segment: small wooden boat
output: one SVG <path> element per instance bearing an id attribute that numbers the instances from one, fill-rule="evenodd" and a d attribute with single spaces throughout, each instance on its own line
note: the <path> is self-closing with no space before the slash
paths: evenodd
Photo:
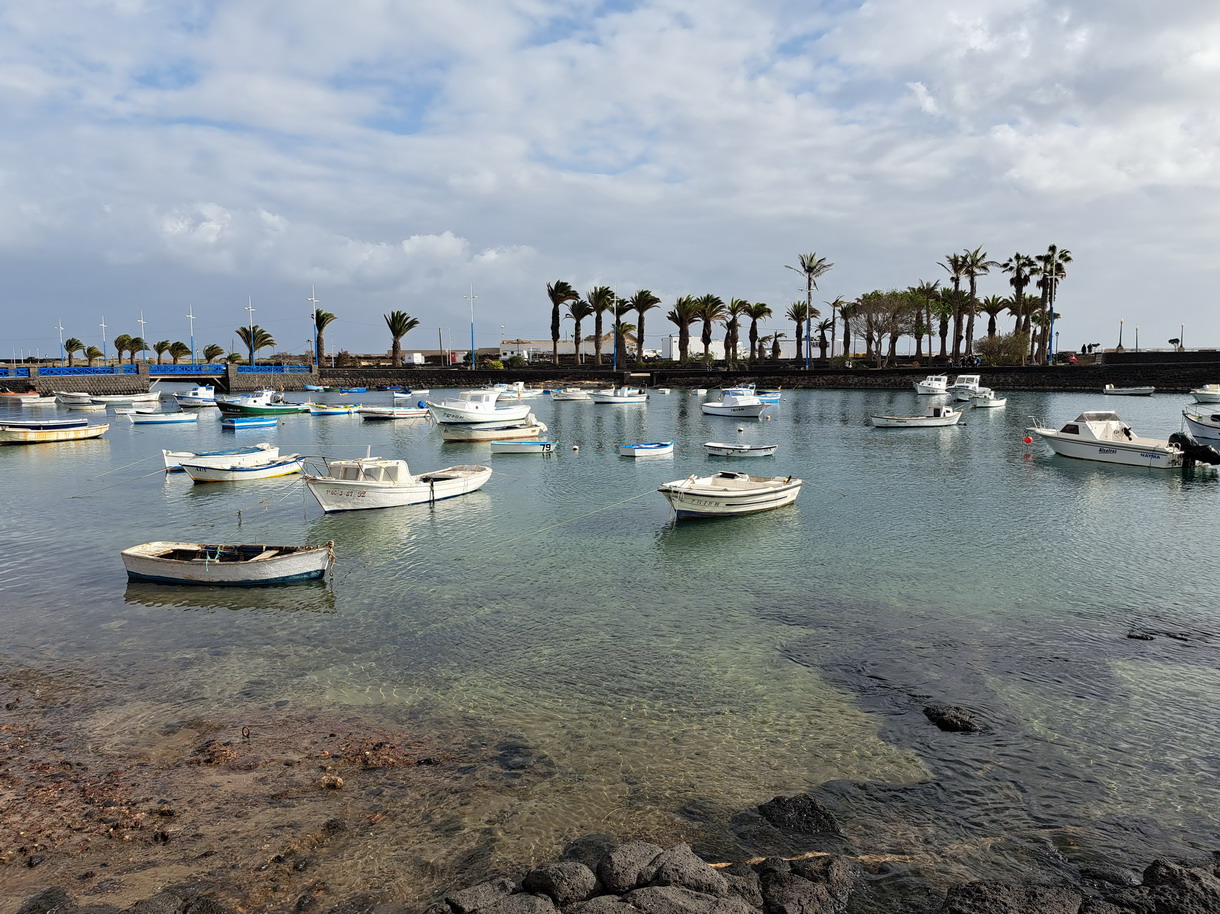
<path id="1" fill-rule="evenodd" d="M 770 405 L 765 403 L 749 388 L 727 388 L 722 391 L 720 399 L 707 401 L 701 404 L 701 409 L 704 414 L 718 416 L 745 418 L 759 418 Z"/>
<path id="2" fill-rule="evenodd" d="M 303 384 L 301 389 L 308 391 L 324 391 L 325 387 L 321 385 L 307 384 Z"/>
<path id="3" fill-rule="evenodd" d="M 65 404 L 68 408 L 77 411 L 105 413 L 108 408 L 103 404 L 94 404 L 91 402 L 74 401 L 69 403 Z"/>
<path id="4" fill-rule="evenodd" d="M 303 458 L 298 453 L 284 456 L 268 457 L 259 462 L 232 462 L 220 464 L 209 461 L 202 463 L 185 460 L 181 461 L 182 468 L 196 483 L 217 482 L 236 482 L 279 477 L 302 472 Z"/>
<path id="5" fill-rule="evenodd" d="M 759 457 L 772 456 L 778 448 L 778 444 L 741 444 L 714 442 L 705 442 L 704 447 L 709 455 L 724 456 Z"/>
<path id="6" fill-rule="evenodd" d="M 39 396 L 36 390 L 20 391 L 0 390 L 0 398 L 6 401 L 11 401 L 15 402 L 21 400 Z"/>
<path id="7" fill-rule="evenodd" d="M 102 395 L 90 396 L 90 400 L 93 404 L 114 407 L 127 407 L 146 406 L 158 402 L 160 398 L 159 392 L 154 391 L 145 393 L 114 395 Z"/>
<path id="8" fill-rule="evenodd" d="M 387 420 L 425 418 L 429 415 L 426 407 L 359 407 L 358 412 L 364 420 Z"/>
<path id="9" fill-rule="evenodd" d="M 999 397 L 992 391 L 988 390 L 987 392 L 972 398 L 972 408 L 1003 408 L 1006 404 L 1006 397 Z"/>
<path id="10" fill-rule="evenodd" d="M 53 395 L 39 396 L 41 395 L 31 395 L 18 398 L 23 407 L 55 405 L 58 401 L 57 397 Z"/>
<path id="11" fill-rule="evenodd" d="M 494 440 L 490 442 L 490 449 L 492 454 L 551 454 L 556 450 L 557 442 L 548 440 L 511 439 L 505 440 Z"/>
<path id="12" fill-rule="evenodd" d="M 588 391 L 581 388 L 559 388 L 550 391 L 550 397 L 552 401 L 588 401 L 591 399 Z"/>
<path id="13" fill-rule="evenodd" d="M 442 425 L 440 429 L 442 439 L 447 442 L 479 442 L 496 440 L 540 438 L 548 429 L 545 423 L 539 422 L 531 411 L 524 420 L 513 422 L 496 422 L 466 425 Z"/>
<path id="14" fill-rule="evenodd" d="M 85 392 L 63 391 L 52 391 L 57 402 L 68 406 L 76 404 L 81 405 L 92 405 L 91 395 Z"/>
<path id="15" fill-rule="evenodd" d="M 673 454 L 675 441 L 671 440 L 663 442 L 654 442 L 620 445 L 618 449 L 620 456 L 633 457 L 664 456 Z"/>
<path id="16" fill-rule="evenodd" d="M 30 444 L 63 442 L 96 438 L 102 436 L 109 428 L 109 424 L 86 424 L 42 429 L 0 424 L 0 445 Z"/>
<path id="17" fill-rule="evenodd" d="M 429 394 L 430 390 L 426 388 L 421 389 L 417 388 L 407 390 L 403 390 L 395 391 L 392 395 L 393 399 L 411 399 Z"/>
<path id="18" fill-rule="evenodd" d="M 340 387 L 338 391 L 342 394 L 361 393 L 367 392 L 367 387 L 362 386 L 360 387 Z"/>
<path id="19" fill-rule="evenodd" d="M 325 512 L 386 508 L 433 502 L 470 493 L 481 488 L 493 473 L 489 467 L 472 465 L 454 466 L 416 476 L 411 473 L 405 460 L 374 457 L 327 460 L 325 473 L 317 475 L 307 473 L 304 478 L 307 486 Z"/>
<path id="20" fill-rule="evenodd" d="M 275 415 L 261 416 L 226 416 L 221 419 L 221 425 L 226 428 L 235 429 L 258 427 L 268 427 L 277 425 L 279 420 Z"/>
<path id="21" fill-rule="evenodd" d="M 129 579 L 170 584 L 237 586 L 251 586 L 288 583 L 319 578 L 334 564 L 333 541 L 319 546 L 296 546 L 251 544 L 229 545 L 156 541 L 134 546 L 122 551 L 121 555 Z"/>
<path id="22" fill-rule="evenodd" d="M 162 450 L 166 471 L 182 471 L 181 462 L 185 460 L 198 465 L 226 465 L 238 463 L 259 463 L 266 459 L 280 456 L 278 446 L 267 443 L 261 443 L 254 445 L 201 452 Z"/>
<path id="23" fill-rule="evenodd" d="M 523 381 L 517 381 L 510 384 L 504 383 L 492 385 L 491 389 L 497 391 L 499 401 L 515 401 L 540 397 L 543 393 L 543 389 L 527 388 Z"/>
<path id="24" fill-rule="evenodd" d="M 361 408 L 361 404 L 340 405 L 336 404 L 326 404 L 314 403 L 309 408 L 310 414 L 314 416 L 349 415 L 357 412 Z"/>
<path id="25" fill-rule="evenodd" d="M 955 425 L 959 422 L 962 413 L 951 406 L 945 405 L 937 405 L 929 408 L 923 416 L 888 416 L 876 414 L 870 414 L 870 421 L 874 427 L 885 428 L 940 427 Z"/>
<path id="26" fill-rule="evenodd" d="M 1135 396 L 1151 396 L 1155 391 L 1155 386 L 1149 386 L 1117 387 L 1112 384 L 1106 384 L 1103 390 L 1103 394 L 1110 395 Z"/>
<path id="27" fill-rule="evenodd" d="M 594 404 L 616 405 L 631 404 L 646 404 L 648 397 L 645 391 L 636 388 L 626 387 L 616 387 L 618 388 L 605 389 L 592 392 L 590 397 Z"/>
<path id="28" fill-rule="evenodd" d="M 530 403 L 522 402 L 504 406 L 497 405 L 499 392 L 495 390 L 469 390 L 460 392 L 458 398 L 436 402 L 430 401 L 426 403 L 434 420 L 439 424 L 467 424 L 495 422 L 509 423 L 524 420 L 531 411 Z"/>
<path id="29" fill-rule="evenodd" d="M 663 484 L 658 489 L 670 503 L 679 519 L 720 517 L 756 513 L 792 504 L 798 496 L 803 480 L 792 477 L 764 477 L 735 472 L 721 472 L 713 475 L 700 477 L 696 476 Z"/>
<path id="30" fill-rule="evenodd" d="M 12 428 L 21 428 L 33 430 L 45 430 L 84 427 L 90 422 L 87 418 L 80 418 L 60 418 L 54 419 L 50 418 L 28 419 L 0 419 L 0 425 Z"/>
<path id="31" fill-rule="evenodd" d="M 137 409 L 127 416 L 132 424 L 178 424 L 198 421 L 198 413 L 185 411 L 169 412 L 145 411 Z"/>

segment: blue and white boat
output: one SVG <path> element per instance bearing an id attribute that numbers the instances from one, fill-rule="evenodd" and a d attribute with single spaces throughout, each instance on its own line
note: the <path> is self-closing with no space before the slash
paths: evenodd
<path id="1" fill-rule="evenodd" d="M 333 541 L 320 546 L 270 546 L 262 544 L 228 545 L 157 541 L 138 545 L 122 551 L 121 555 L 129 580 L 183 585 L 251 586 L 286 583 L 321 578 L 334 563 Z"/>
<path id="2" fill-rule="evenodd" d="M 307 391 L 321 391 L 325 390 L 324 386 L 320 385 L 308 384 L 303 384 L 302 388 Z"/>
<path id="3" fill-rule="evenodd" d="M 174 424 L 194 422 L 198 419 L 198 414 L 194 412 L 182 411 L 167 412 L 153 411 L 143 411 L 137 409 L 127 415 L 132 424 Z"/>
<path id="4" fill-rule="evenodd" d="M 667 456 L 673 454 L 675 441 L 671 441 L 628 444 L 621 444 L 618 449 L 620 456 L 633 457 Z"/>
<path id="5" fill-rule="evenodd" d="M 299 453 L 284 456 L 267 458 L 258 463 L 239 463 L 217 464 L 211 462 L 198 463 L 187 460 L 181 462 L 182 469 L 197 483 L 214 482 L 237 482 L 270 478 L 300 473 L 303 467 L 303 458 Z"/>
<path id="6" fill-rule="evenodd" d="M 184 393 L 174 394 L 180 408 L 195 408 L 216 406 L 215 387 L 211 385 L 198 385 Z"/>
<path id="7" fill-rule="evenodd" d="M 226 416 L 222 418 L 221 423 L 223 427 L 232 429 L 275 426 L 278 422 L 277 416 L 255 416 Z"/>
<path id="8" fill-rule="evenodd" d="M 505 440 L 494 440 L 490 442 L 490 449 L 493 454 L 551 454 L 556 450 L 557 442 L 548 440 L 511 439 Z"/>
<path id="9" fill-rule="evenodd" d="M 36 419 L 0 419 L 0 425 L 11 428 L 43 431 L 61 429 L 79 428 L 88 425 L 90 420 L 85 417 L 80 418 Z"/>

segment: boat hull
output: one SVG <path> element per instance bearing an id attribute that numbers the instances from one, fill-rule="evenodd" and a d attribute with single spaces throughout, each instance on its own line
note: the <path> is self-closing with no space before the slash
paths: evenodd
<path id="1" fill-rule="evenodd" d="M 428 416 L 427 408 L 407 407 L 362 407 L 358 411 L 362 418 L 366 420 L 388 420 L 424 418 Z"/>
<path id="2" fill-rule="evenodd" d="M 658 490 L 664 495 L 679 518 L 705 518 L 735 516 L 762 512 L 794 504 L 804 481 L 791 477 L 760 477 L 728 472 L 705 477 L 691 477 L 662 485 Z"/>
<path id="3" fill-rule="evenodd" d="M 325 512 L 330 513 L 353 510 L 381 509 L 433 502 L 463 495 L 477 490 L 485 484 L 492 474 L 491 468 L 482 466 L 456 466 L 414 477 L 409 483 L 401 484 L 362 480 L 337 479 L 333 477 L 306 475 L 305 480 L 307 486 Z"/>
<path id="4" fill-rule="evenodd" d="M 961 412 L 955 412 L 949 416 L 915 416 L 905 417 L 870 414 L 870 421 L 874 427 L 883 428 L 907 428 L 930 427 L 941 427 L 957 425 L 961 417 Z"/>
<path id="5" fill-rule="evenodd" d="M 251 545 L 231 546 L 166 542 L 153 542 L 123 550 L 121 554 L 129 580 L 182 585 L 253 586 L 289 583 L 322 578 L 333 562 L 333 542 L 325 545 L 300 547 Z"/>
<path id="6" fill-rule="evenodd" d="M 177 424 L 193 422 L 197 421 L 198 417 L 197 413 L 185 413 L 141 414 L 137 412 L 127 415 L 132 424 Z"/>
<path id="7" fill-rule="evenodd" d="M 222 465 L 192 462 L 188 460 L 181 461 L 182 468 L 196 483 L 217 482 L 236 482 L 279 477 L 302 472 L 303 459 L 298 455 L 290 455 L 286 457 L 265 460 L 261 463 L 245 465 L 231 463 Z"/>
<path id="8" fill-rule="evenodd" d="M 701 409 L 704 414 L 718 416 L 745 418 L 759 418 L 769 406 L 765 403 L 726 406 L 713 402 L 701 403 Z"/>
<path id="9" fill-rule="evenodd" d="M 722 456 L 761 457 L 774 455 L 779 445 L 758 445 L 705 442 L 704 447 L 709 455 Z"/>
<path id="10" fill-rule="evenodd" d="M 456 404 L 436 403 L 429 401 L 427 407 L 435 421 L 441 424 L 467 424 L 493 422 L 510 422 L 524 420 L 531 410 L 531 405 L 527 403 L 517 404 L 489 409 L 468 408 Z"/>
<path id="11" fill-rule="evenodd" d="M 1056 454 L 1071 458 L 1113 464 L 1158 469 L 1174 469 L 1183 466 L 1183 454 L 1179 449 L 1139 443 L 1128 444 L 1114 441 L 1080 440 L 1067 439 L 1054 430 L 1034 428 L 1032 432 L 1038 435 Z"/>
<path id="12" fill-rule="evenodd" d="M 1183 411 L 1184 420 L 1192 436 L 1197 439 L 1209 441 L 1220 441 L 1220 414 L 1214 414 L 1209 417 L 1198 414 Z"/>
<path id="13" fill-rule="evenodd" d="M 256 464 L 279 457 L 279 446 L 263 443 L 247 447 L 226 449 L 208 452 L 191 452 L 162 450 L 166 471 L 182 471 L 181 462 L 185 460 L 196 465 L 212 466 Z"/>
<path id="14" fill-rule="evenodd" d="M 665 456 L 672 455 L 674 451 L 674 441 L 654 442 L 638 444 L 619 445 L 619 455 L 634 458 L 656 456 Z"/>
<path id="15" fill-rule="evenodd" d="M 34 429 L 5 426 L 0 426 L 0 445 L 9 445 L 51 443 L 91 439 L 101 437 L 109 428 L 109 424 L 97 424 L 64 428 Z"/>
<path id="16" fill-rule="evenodd" d="M 299 413 L 308 409 L 299 404 L 282 404 L 248 405 L 219 400 L 215 403 L 223 415 L 236 417 L 251 416 L 268 416 L 291 415 Z"/>
<path id="17" fill-rule="evenodd" d="M 523 439 L 491 440 L 490 445 L 491 454 L 551 454 L 557 449 L 557 442 L 546 440 L 535 441 Z"/>

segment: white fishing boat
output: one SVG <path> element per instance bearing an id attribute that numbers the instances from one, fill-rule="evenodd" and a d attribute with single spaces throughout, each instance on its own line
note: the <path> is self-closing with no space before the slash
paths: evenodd
<path id="1" fill-rule="evenodd" d="M 1151 396 L 1155 391 L 1155 387 L 1151 386 L 1140 386 L 1118 387 L 1112 384 L 1106 384 L 1103 390 L 1103 394 L 1110 395 L 1133 396 Z"/>
<path id="2" fill-rule="evenodd" d="M 220 464 L 210 461 L 201 463 L 189 460 L 182 460 L 180 464 L 183 470 L 197 483 L 220 482 L 238 482 L 278 477 L 302 472 L 303 458 L 299 453 L 284 456 L 268 457 L 258 462 L 229 462 Z"/>
<path id="3" fill-rule="evenodd" d="M 186 392 L 175 394 L 175 398 L 181 408 L 199 408 L 216 406 L 215 386 L 211 385 L 196 385 Z"/>
<path id="4" fill-rule="evenodd" d="M 981 376 L 977 374 L 958 374 L 951 385 L 946 388 L 946 392 L 951 395 L 956 396 L 963 393 L 972 394 L 981 389 Z"/>
<path id="5" fill-rule="evenodd" d="M 31 395 L 17 398 L 23 407 L 46 406 L 56 405 L 58 401 L 57 397 L 53 395 L 39 396 L 41 395 Z"/>
<path id="6" fill-rule="evenodd" d="M 926 395 L 945 394 L 949 385 L 949 380 L 947 375 L 927 375 L 922 381 L 914 382 L 914 389 L 917 394 Z"/>
<path id="7" fill-rule="evenodd" d="M 426 400 L 426 405 L 435 421 L 441 425 L 498 422 L 507 423 L 522 420 L 530 413 L 530 404 L 524 402 L 505 405 L 497 405 L 499 394 L 496 390 L 468 390 L 460 392 L 457 398 L 435 402 Z"/>
<path id="8" fill-rule="evenodd" d="M 289 415 L 309 411 L 312 404 L 308 401 L 303 403 L 293 403 L 285 402 L 279 393 L 268 388 L 264 388 L 249 393 L 227 398 L 217 398 L 216 405 L 224 416 L 264 416 Z"/>
<path id="9" fill-rule="evenodd" d="M 1040 437 L 1055 453 L 1066 457 L 1139 467 L 1169 469 L 1184 466 L 1184 448 L 1171 440 L 1146 438 L 1136 435 L 1125 421 L 1112 411 L 1086 411 L 1057 430 L 1045 426 L 1036 418 L 1027 433 Z"/>
<path id="10" fill-rule="evenodd" d="M 397 391 L 392 392 L 392 399 L 396 400 L 403 399 L 409 400 L 428 395 L 431 390 L 426 388 L 420 389 L 413 389 L 409 390 Z"/>
<path id="11" fill-rule="evenodd" d="M 1007 398 L 998 396 L 994 391 L 988 390 L 971 399 L 972 408 L 1001 408 L 1005 406 Z"/>
<path id="12" fill-rule="evenodd" d="M 309 406 L 309 411 L 312 416 L 320 416 L 351 415 L 357 413 L 361 407 L 361 404 L 332 404 L 314 403 Z"/>
<path id="13" fill-rule="evenodd" d="M 591 399 L 588 391 L 581 388 L 561 388 L 551 390 L 550 397 L 553 401 L 587 401 Z"/>
<path id="14" fill-rule="evenodd" d="M 925 414 L 917 416 L 891 416 L 875 414 L 870 414 L 870 419 L 872 426 L 880 428 L 941 427 L 955 425 L 959 422 L 962 413 L 950 405 L 936 405 L 929 408 Z"/>
<path id="15" fill-rule="evenodd" d="M 666 441 L 631 444 L 623 444 L 618 447 L 619 455 L 633 458 L 661 456 L 673 456 L 675 441 Z"/>
<path id="16" fill-rule="evenodd" d="M 442 425 L 440 429 L 443 442 L 485 442 L 495 440 L 540 438 L 548 429 L 545 423 L 539 422 L 531 411 L 524 420 L 516 422 L 461 425 Z"/>
<path id="17" fill-rule="evenodd" d="M 701 404 L 701 409 L 704 414 L 740 418 L 756 418 L 762 415 L 765 410 L 769 408 L 769 404 L 763 403 L 761 399 L 747 388 L 727 388 L 722 391 L 720 399 L 706 401 Z"/>
<path id="18" fill-rule="evenodd" d="M 98 395 L 90 396 L 90 402 L 96 405 L 101 405 L 109 407 L 128 407 L 147 406 L 157 403 L 161 397 L 158 391 L 145 393 L 110 395 Z"/>
<path id="19" fill-rule="evenodd" d="M 550 440 L 509 439 L 503 440 L 491 440 L 490 445 L 491 454 L 553 454 L 557 447 L 557 442 Z"/>
<path id="20" fill-rule="evenodd" d="M 91 395 L 86 392 L 60 391 L 53 391 L 53 395 L 58 403 L 68 406 L 75 405 L 92 405 Z"/>
<path id="21" fill-rule="evenodd" d="M 230 429 L 238 429 L 258 427 L 272 427 L 278 425 L 279 419 L 273 415 L 241 415 L 239 416 L 224 416 L 221 420 L 222 427 Z"/>
<path id="22" fill-rule="evenodd" d="M 33 430 L 47 430 L 85 427 L 89 421 L 86 417 L 74 417 L 72 418 L 48 418 L 26 419 L 0 419 L 0 425 L 13 428 L 21 428 Z"/>
<path id="23" fill-rule="evenodd" d="M 765 477 L 726 471 L 708 476 L 693 476 L 661 485 L 658 489 L 670 503 L 679 519 L 732 516 L 761 512 L 791 504 L 797 499 L 803 480 L 787 476 Z"/>
<path id="24" fill-rule="evenodd" d="M 966 389 L 955 392 L 954 396 L 955 400 L 962 402 L 969 402 L 981 397 L 994 395 L 994 391 L 989 387 L 980 387 L 973 389 Z"/>
<path id="25" fill-rule="evenodd" d="M 166 471 L 182 471 L 182 461 L 187 461 L 197 465 L 223 465 L 260 463 L 268 459 L 279 458 L 279 447 L 266 442 L 248 446 L 199 452 L 162 450 L 164 464 Z"/>
<path id="26" fill-rule="evenodd" d="M 316 474 L 306 473 L 305 480 L 307 486 L 325 512 L 386 508 L 433 502 L 470 493 L 482 487 L 491 476 L 493 470 L 484 466 L 455 466 L 424 474 L 412 475 L 405 460 L 365 457 L 361 458 L 327 460 L 325 472 Z"/>
<path id="27" fill-rule="evenodd" d="M 497 391 L 499 401 L 513 401 L 540 397 L 543 393 L 542 389 L 527 388 L 522 380 L 509 383 L 501 383 L 492 385 L 490 389 Z"/>
<path id="28" fill-rule="evenodd" d="M 109 428 L 109 424 L 84 424 L 47 428 L 30 428 L 0 422 L 0 445 L 51 443 L 81 440 L 101 437 Z"/>
<path id="29" fill-rule="evenodd" d="M 703 446 L 709 455 L 722 456 L 757 457 L 771 456 L 775 454 L 779 444 L 749 444 L 743 443 L 739 444 L 716 442 L 705 442 Z"/>
<path id="30" fill-rule="evenodd" d="M 64 403 L 70 409 L 75 411 L 101 413 L 105 413 L 107 409 L 106 405 L 102 404 L 95 404 L 91 402 L 77 402 Z"/>
<path id="31" fill-rule="evenodd" d="M 426 418 L 429 414 L 427 407 L 361 407 L 357 410 L 364 420 L 388 420 Z"/>
<path id="32" fill-rule="evenodd" d="M 1220 384 L 1210 383 L 1189 391 L 1196 403 L 1220 403 Z"/>
<path id="33" fill-rule="evenodd" d="M 1196 438 L 1206 442 L 1220 441 L 1220 413 L 1207 413 L 1196 410 L 1184 409 L 1182 413 L 1186 425 L 1191 435 Z"/>
<path id="34" fill-rule="evenodd" d="M 597 390 L 590 393 L 590 398 L 594 404 L 611 405 L 636 404 L 646 404 L 648 398 L 646 392 L 637 388 L 627 387 L 617 387 L 608 389 Z"/>
<path id="35" fill-rule="evenodd" d="M 334 563 L 333 541 L 319 546 L 296 546 L 253 544 L 229 545 L 156 541 L 138 545 L 122 551 L 121 556 L 130 580 L 175 584 L 233 586 L 251 586 L 287 583 L 321 578 Z"/>
<path id="36" fill-rule="evenodd" d="M 198 414 L 194 412 L 180 411 L 169 412 L 147 411 L 137 409 L 126 416 L 132 424 L 180 424 L 198 421 Z"/>

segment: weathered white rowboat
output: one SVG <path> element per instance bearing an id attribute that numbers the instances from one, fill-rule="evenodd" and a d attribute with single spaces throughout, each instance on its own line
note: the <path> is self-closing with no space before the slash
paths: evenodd
<path id="1" fill-rule="evenodd" d="M 923 416 L 888 416 L 876 414 L 870 414 L 870 421 L 874 427 L 883 428 L 938 427 L 956 425 L 960 420 L 962 413 L 951 406 L 945 405 L 937 405 L 929 408 Z"/>
<path id="2" fill-rule="evenodd" d="M 493 473 L 489 467 L 473 465 L 454 466 L 414 476 L 403 459 L 365 458 L 327 460 L 324 474 L 305 474 L 306 485 L 325 512 L 386 508 L 433 502 L 470 493 L 482 487 Z"/>
<path id="3" fill-rule="evenodd" d="M 198 418 L 198 414 L 194 412 L 185 412 L 181 411 L 171 412 L 144 411 L 137 409 L 127 415 L 132 424 L 169 424 L 195 422 Z"/>
<path id="4" fill-rule="evenodd" d="M 201 452 L 162 450 L 166 471 L 182 471 L 181 463 L 185 460 L 196 465 L 226 465 L 248 463 L 259 463 L 267 459 L 279 457 L 279 447 L 268 443 L 260 443 L 254 445 Z"/>
<path id="5" fill-rule="evenodd" d="M 635 457 L 661 456 L 672 455 L 674 450 L 674 440 L 663 442 L 654 442 L 620 445 L 618 449 L 620 456 Z"/>
<path id="6" fill-rule="evenodd" d="M 716 442 L 705 442 L 704 447 L 710 455 L 725 456 L 760 457 L 774 455 L 778 447 L 778 444 L 739 444 Z"/>
<path id="7" fill-rule="evenodd" d="M 792 477 L 763 477 L 734 472 L 722 472 L 713 475 L 700 477 L 694 476 L 663 484 L 658 489 L 670 503 L 679 519 L 720 517 L 756 513 L 792 504 L 798 496 L 803 480 Z"/>
<path id="8" fill-rule="evenodd" d="M 319 546 L 295 546 L 252 544 L 230 545 L 156 541 L 138 545 L 122 551 L 121 554 L 129 579 L 171 584 L 246 586 L 287 583 L 320 578 L 334 564 L 333 541 Z"/>
<path id="9" fill-rule="evenodd" d="M 558 442 L 547 440 L 509 439 L 507 440 L 491 440 L 490 445 L 490 451 L 494 454 L 552 454 L 556 449 Z"/>
<path id="10" fill-rule="evenodd" d="M 0 425 L 0 445 L 50 443 L 90 439 L 102 436 L 109 428 L 109 424 L 85 425 L 43 429 L 34 429 L 8 425 Z"/>
<path id="11" fill-rule="evenodd" d="M 262 462 L 246 464 L 232 462 L 225 464 L 199 463 L 184 459 L 181 463 L 182 468 L 196 483 L 215 482 L 236 482 L 278 477 L 301 472 L 303 459 L 298 453 L 284 456 L 265 458 Z"/>

